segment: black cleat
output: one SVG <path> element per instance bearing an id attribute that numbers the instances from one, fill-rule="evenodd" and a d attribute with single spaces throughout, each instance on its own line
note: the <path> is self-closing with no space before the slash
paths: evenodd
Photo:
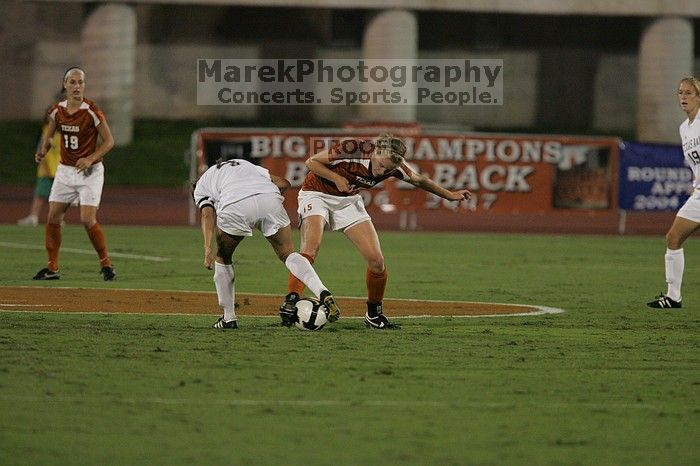
<path id="1" fill-rule="evenodd" d="M 365 314 L 364 319 L 365 324 L 368 328 L 381 329 L 398 329 L 401 327 L 398 325 L 393 323 L 387 318 L 382 314 L 378 314 L 377 316 L 371 317 L 367 314 Z"/>
<path id="2" fill-rule="evenodd" d="M 284 303 L 280 306 L 279 311 L 282 326 L 289 327 L 293 326 L 298 320 L 296 305 L 296 303 L 299 299 L 299 294 L 292 292 L 286 295 Z"/>
<path id="3" fill-rule="evenodd" d="M 668 297 L 662 293 L 652 301 L 647 303 L 647 306 L 653 308 L 682 308 L 682 304 L 681 301 L 676 301 Z"/>
<path id="4" fill-rule="evenodd" d="M 47 268 L 42 268 L 33 278 L 33 280 L 56 280 L 60 279 L 60 275 L 58 270 L 52 271 Z"/>
<path id="5" fill-rule="evenodd" d="M 338 320 L 340 316 L 340 310 L 338 305 L 331 293 L 327 290 L 324 290 L 320 296 L 320 300 L 326 308 L 327 312 L 326 311 L 328 322 L 334 322 Z"/>
<path id="6" fill-rule="evenodd" d="M 217 319 L 217 320 L 212 326 L 213 328 L 226 329 L 238 329 L 237 320 L 232 320 L 227 322 L 225 321 L 223 316 L 222 316 Z"/>
<path id="7" fill-rule="evenodd" d="M 105 266 L 104 268 L 103 266 L 100 272 L 103 276 L 104 281 L 112 281 L 116 279 L 116 273 L 113 268 L 113 267 L 109 266 L 109 267 Z"/>
<path id="8" fill-rule="evenodd" d="M 393 323 L 383 315 L 381 303 L 377 304 L 367 302 L 368 310 L 364 317 L 365 324 L 368 328 L 381 329 L 400 329 L 399 325 Z"/>

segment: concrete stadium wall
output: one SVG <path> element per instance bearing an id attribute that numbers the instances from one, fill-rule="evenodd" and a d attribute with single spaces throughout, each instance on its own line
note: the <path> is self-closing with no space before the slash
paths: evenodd
<path id="1" fill-rule="evenodd" d="M 636 131 L 639 75 L 638 46 L 644 20 L 625 18 L 597 20 L 549 16 L 472 15 L 419 11 L 419 58 L 475 57 L 505 59 L 505 107 L 418 106 L 417 119 L 425 124 L 493 130 L 549 130 L 559 132 L 595 132 L 632 134 Z M 334 126 L 359 117 L 359 107 L 291 107 L 196 106 L 195 60 L 199 58 L 247 58 L 281 56 L 326 58 L 362 57 L 361 44 L 365 13 L 354 11 L 330 13 L 326 10 L 283 9 L 278 15 L 269 15 L 269 9 L 148 5 L 136 5 L 137 36 L 133 115 L 137 118 L 226 118 L 234 120 L 273 119 L 280 116 L 302 119 L 310 124 Z M 9 79 L 5 104 L 0 109 L 0 120 L 40 118 L 60 86 L 60 79 L 67 66 L 84 63 L 80 33 L 84 20 L 95 7 L 79 3 L 38 3 L 11 0 L 0 2 L 0 67 Z M 492 12 L 519 2 L 492 2 Z M 672 102 L 673 88 L 658 90 Z M 700 74 L 697 45 L 693 73 Z M 651 8 L 651 2 L 625 2 Z M 684 9 L 685 2 L 675 2 L 677 8 Z M 90 92 L 90 73 L 88 69 L 88 96 Z M 580 21 L 584 26 L 574 32 Z"/>
<path id="2" fill-rule="evenodd" d="M 259 109 L 251 106 L 196 106 L 195 62 L 198 58 L 209 57 L 257 58 L 261 52 L 257 45 L 228 46 L 140 44 L 137 46 L 134 115 L 138 118 L 187 119 L 194 118 L 209 118 L 254 119 L 259 116 Z M 418 120 L 426 123 L 485 128 L 529 127 L 537 123 L 539 52 L 535 50 L 500 50 L 494 53 L 472 52 L 468 50 L 436 51 L 422 50 L 418 57 L 440 59 L 460 55 L 475 58 L 502 58 L 507 65 L 504 70 L 504 96 L 509 109 L 505 113 L 501 107 L 479 106 L 420 106 L 417 111 Z M 634 131 L 636 122 L 637 56 L 628 54 L 603 54 L 599 58 L 595 75 L 593 99 L 593 130 L 609 133 Z M 25 102 L 17 102 L 13 108 L 5 106 L 3 118 L 40 118 L 46 107 L 54 98 L 67 64 L 80 62 L 81 48 L 80 43 L 40 42 L 34 45 L 33 64 L 24 74 L 29 76 L 30 88 L 22 92 L 31 96 L 29 107 Z M 358 107 L 320 106 L 311 109 L 314 123 L 332 125 L 358 118 Z M 347 58 L 359 56 L 360 49 L 318 49 L 316 58 Z M 696 75 L 700 73 L 700 60 L 695 60 Z M 669 99 L 673 96 L 674 89 L 668 89 Z"/>

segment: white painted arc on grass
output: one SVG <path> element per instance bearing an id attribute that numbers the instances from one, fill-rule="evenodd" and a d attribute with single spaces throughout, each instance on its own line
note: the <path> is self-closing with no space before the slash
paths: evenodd
<path id="1" fill-rule="evenodd" d="M 525 304 L 502 303 L 470 301 L 448 300 L 414 299 L 415 298 L 384 298 L 384 301 L 402 301 L 417 302 L 440 303 L 471 304 L 477 304 L 498 305 L 519 307 L 545 309 L 549 311 L 545 313 L 554 313 L 565 312 L 562 309 L 544 306 Z M 113 290 L 136 291 L 161 292 L 184 293 L 197 293 L 216 294 L 216 291 L 206 290 L 181 290 L 161 289 L 139 288 L 114 288 L 97 287 L 89 289 L 100 290 Z M 272 293 L 266 293 L 242 291 L 238 290 L 236 294 L 245 295 L 254 295 L 278 297 L 283 298 L 283 295 Z M 351 299 L 366 300 L 366 296 L 362 297 L 352 296 L 335 296 L 340 299 Z M 36 286 L 24 285 L 13 285 L 14 288 L 36 288 Z M 52 287 L 60 289 L 74 289 L 74 287 Z M 530 315 L 533 313 L 526 313 Z"/>
<path id="2" fill-rule="evenodd" d="M 509 317 L 526 317 L 547 314 L 561 313 L 566 312 L 561 309 L 541 306 L 531 306 L 539 310 L 534 312 L 507 314 L 509 313 L 474 315 L 422 315 L 400 316 L 392 316 L 392 319 L 399 320 L 403 319 L 440 318 L 486 318 Z M 18 307 L 23 305 L 0 304 L 0 312 L 15 312 L 19 313 L 44 312 L 54 312 L 56 311 L 26 310 L 7 309 L 3 307 Z M 119 315 L 130 314 L 152 314 L 150 313 L 118 312 L 96 311 L 71 311 L 70 314 L 115 314 Z M 206 314 L 198 313 L 158 313 L 158 315 L 177 316 L 202 316 Z M 252 316 L 244 314 L 236 314 L 240 317 L 251 317 L 258 318 L 279 319 L 279 316 Z M 353 319 L 356 320 L 365 319 L 361 316 L 344 316 L 343 320 Z M 50 305 L 39 305 L 42 306 L 52 306 Z"/>
<path id="3" fill-rule="evenodd" d="M 435 318 L 476 318 L 487 317 L 491 318 L 496 317 L 523 317 L 550 314 L 565 313 L 563 309 L 545 306 L 520 304 L 477 302 L 449 300 L 427 300 L 392 298 L 385 298 L 385 301 L 403 301 L 437 303 L 470 304 L 498 305 L 538 309 L 533 312 L 492 314 L 474 315 L 416 315 L 392 317 L 398 319 Z M 149 292 L 198 293 L 205 293 L 215 295 L 214 291 L 173 290 L 145 289 L 121 288 L 90 288 L 97 290 L 116 290 Z M 96 311 L 98 312 L 70 312 L 74 314 L 112 314 L 108 312 Z M 254 294 L 264 296 L 277 296 L 279 295 L 268 293 L 245 293 L 241 292 L 240 294 Z M 175 313 L 162 313 L 162 315 L 203 315 L 201 314 Z M 258 317 L 279 318 L 276 316 L 246 316 L 244 313 L 239 315 L 243 317 Z M 363 297 L 344 297 L 340 296 L 339 298 L 356 299 L 366 299 Z M 16 286 L 16 288 L 38 288 L 35 286 Z M 75 289 L 72 287 L 53 287 L 57 289 Z M 364 317 L 343 317 L 346 319 L 361 319 Z M 0 304 L 0 306 L 9 306 L 9 304 Z M 18 312 L 33 312 L 31 311 L 15 311 Z M 50 305 L 36 305 L 39 306 L 52 306 Z M 9 311 L 9 309 L 1 309 L 4 311 Z"/>
<path id="4" fill-rule="evenodd" d="M 139 255 L 115 252 L 109 252 L 110 257 L 143 260 L 157 262 L 167 262 L 172 260 L 170 258 L 155 256 Z M 0 242 L 0 246 L 11 248 L 37 250 L 44 250 L 46 247 L 35 245 L 29 245 L 20 243 Z M 94 250 L 81 249 L 65 247 L 61 247 L 61 252 L 68 252 L 70 253 L 96 255 Z"/>

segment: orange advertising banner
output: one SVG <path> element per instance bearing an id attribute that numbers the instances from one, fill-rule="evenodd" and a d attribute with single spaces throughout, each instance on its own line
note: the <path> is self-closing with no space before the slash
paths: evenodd
<path id="1" fill-rule="evenodd" d="M 447 189 L 469 189 L 474 195 L 469 201 L 449 202 L 401 181 L 387 181 L 370 190 L 361 192 L 369 212 L 385 213 L 399 210 L 434 215 L 461 211 L 507 213 L 543 213 L 568 209 L 585 209 L 606 210 L 616 208 L 616 178 L 618 141 L 613 138 L 437 132 L 397 134 L 407 145 L 406 162 L 416 171 L 424 174 Z M 193 179 L 220 158 L 245 158 L 268 168 L 272 173 L 287 178 L 293 185 L 286 199 L 296 208 L 296 194 L 307 171 L 304 162 L 308 156 L 328 148 L 333 144 L 348 138 L 374 139 L 379 133 L 347 129 L 234 129 L 204 128 L 193 135 L 193 150 L 196 155 L 197 174 L 193 169 Z"/>

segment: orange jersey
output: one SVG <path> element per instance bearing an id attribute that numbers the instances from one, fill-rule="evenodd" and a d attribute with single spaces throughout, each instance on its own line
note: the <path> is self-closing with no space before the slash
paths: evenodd
<path id="1" fill-rule="evenodd" d="M 67 112 L 67 100 L 56 103 L 48 110 L 49 117 L 55 121 L 57 130 L 61 135 L 61 164 L 75 166 L 78 159 L 89 156 L 96 151 L 98 134 L 97 126 L 106 120 L 104 114 L 95 103 L 84 98 L 78 111 L 72 114 Z"/>
<path id="2" fill-rule="evenodd" d="M 410 178 L 412 171 L 403 161 L 395 170 L 380 176 L 372 176 L 371 156 L 376 149 L 375 145 L 370 141 L 358 139 L 348 139 L 338 143 L 328 150 L 330 164 L 326 167 L 347 179 L 352 188 L 360 188 L 369 189 L 387 178 L 393 177 L 403 180 Z M 302 191 L 314 191 L 337 196 L 349 196 L 350 194 L 339 191 L 334 183 L 309 171 L 304 180 Z"/>

